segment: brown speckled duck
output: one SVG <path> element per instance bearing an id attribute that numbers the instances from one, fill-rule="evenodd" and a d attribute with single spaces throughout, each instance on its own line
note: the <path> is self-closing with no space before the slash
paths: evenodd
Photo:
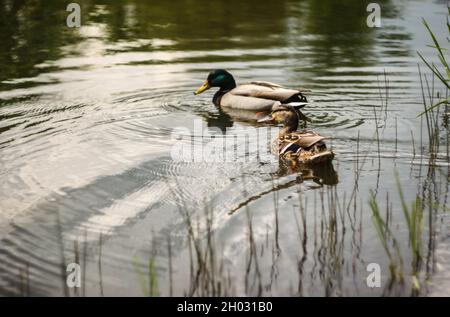
<path id="1" fill-rule="evenodd" d="M 196 90 L 194 94 L 199 94 L 213 87 L 219 87 L 213 98 L 213 102 L 216 106 L 220 106 L 237 109 L 256 111 L 260 112 L 265 111 L 270 111 L 282 104 L 290 104 L 295 107 L 301 108 L 308 103 L 306 98 L 300 90 L 285 88 L 279 85 L 269 82 L 258 81 L 237 85 L 232 75 L 225 70 L 221 69 L 212 70 L 203 85 Z"/>
<path id="2" fill-rule="evenodd" d="M 282 159 L 288 161 L 294 165 L 298 162 L 302 164 L 313 164 L 331 161 L 334 157 L 334 153 L 328 149 L 324 141 L 326 138 L 311 130 L 305 130 L 297 131 L 299 123 L 299 118 L 301 115 L 297 109 L 287 105 L 281 105 L 276 107 L 268 116 L 262 119 L 258 120 L 259 122 L 274 123 L 283 123 L 284 126 L 270 146 L 273 153 L 278 155 Z"/>

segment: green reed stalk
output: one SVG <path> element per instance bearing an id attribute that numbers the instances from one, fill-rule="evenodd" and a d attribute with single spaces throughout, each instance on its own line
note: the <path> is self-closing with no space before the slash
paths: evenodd
<path id="1" fill-rule="evenodd" d="M 442 72 L 437 66 L 432 63 L 428 62 L 423 56 L 423 55 L 418 52 L 419 56 L 426 65 L 441 82 L 447 89 L 450 89 L 450 68 L 445 55 L 444 52 L 448 51 L 448 49 L 441 46 L 434 33 L 427 22 L 423 18 L 423 23 L 431 37 L 433 44 L 429 46 L 435 49 L 440 62 L 440 68 L 444 68 Z M 418 115 L 420 116 L 441 105 L 447 105 L 450 101 L 448 97 L 427 108 L 421 113 Z M 450 33 L 450 24 L 448 16 L 446 22 L 449 35 Z M 450 16 L 450 6 L 448 9 Z M 447 37 L 447 41 L 450 42 L 450 41 Z"/>

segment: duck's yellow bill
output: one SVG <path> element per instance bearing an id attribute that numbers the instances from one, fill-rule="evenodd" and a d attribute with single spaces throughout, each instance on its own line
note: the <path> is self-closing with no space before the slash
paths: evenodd
<path id="1" fill-rule="evenodd" d="M 204 81 L 206 82 L 194 92 L 195 95 L 199 94 L 212 87 L 210 85 L 208 82 L 209 81 Z"/>

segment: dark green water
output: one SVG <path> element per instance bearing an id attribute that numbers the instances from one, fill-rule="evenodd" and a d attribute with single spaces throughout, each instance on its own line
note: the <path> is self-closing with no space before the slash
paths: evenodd
<path id="1" fill-rule="evenodd" d="M 446 1 L 382 1 L 382 28 L 366 27 L 366 1 L 355 0 L 339 1 L 218 1 L 78 1 L 82 9 L 82 28 L 67 28 L 65 5 L 60 1 L 4 1 L 0 2 L 0 241 L 0 295 L 62 295 L 65 282 L 61 275 L 61 263 L 77 262 L 74 241 L 86 263 L 85 295 L 143 295 L 136 261 L 145 264 L 154 255 L 160 294 L 170 295 L 169 257 L 173 268 L 173 294 L 182 295 L 190 288 L 189 257 L 186 226 L 178 206 L 182 204 L 199 224 L 199 238 L 206 238 L 204 206 L 214 210 L 214 230 L 220 262 L 231 282 L 229 294 L 259 295 L 257 286 L 245 287 L 248 246 L 247 210 L 251 213 L 263 295 L 380 295 L 384 289 L 366 287 L 366 265 L 379 262 L 384 276 L 388 274 L 388 260 L 372 224 L 368 200 L 373 189 L 384 211 L 389 195 L 390 219 L 408 264 L 410 251 L 393 171 L 397 170 L 408 203 L 422 187 L 428 190 L 425 122 L 416 116 L 423 110 L 417 51 L 431 60 L 437 60 L 420 18 L 426 18 L 440 38 L 445 38 Z M 176 141 L 170 136 L 174 128 L 202 126 L 219 138 L 265 128 L 247 120 L 241 114 L 221 111 L 212 104 L 212 91 L 195 97 L 192 93 L 214 68 L 226 68 L 241 82 L 264 79 L 290 87 L 303 87 L 312 90 L 305 114 L 313 120 L 310 127 L 325 135 L 333 136 L 332 145 L 336 155 L 331 172 L 317 169 L 293 173 L 269 161 L 264 164 L 236 160 L 224 163 L 175 162 L 170 155 Z M 434 199 L 445 206 L 448 192 L 448 151 L 439 152 L 432 190 Z M 442 288 L 425 288 L 435 294 L 448 293 L 450 261 L 438 257 Z M 304 250 L 297 225 L 303 207 L 308 239 Z M 433 242 L 432 251 L 449 242 L 444 233 Z M 389 83 L 387 108 L 379 98 L 386 95 L 384 72 Z M 448 226 L 448 218 L 439 218 L 440 233 Z M 376 141 L 375 122 L 379 127 L 380 147 Z M 167 249 L 169 235 L 172 248 L 170 257 Z M 312 173 L 322 186 L 307 177 Z M 333 230 L 329 225 L 335 220 L 338 224 Z M 202 143 L 197 135 L 192 142 Z"/>

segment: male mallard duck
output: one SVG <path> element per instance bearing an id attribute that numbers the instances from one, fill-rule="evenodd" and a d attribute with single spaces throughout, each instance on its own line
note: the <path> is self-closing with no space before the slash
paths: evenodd
<path id="1" fill-rule="evenodd" d="M 272 143 L 271 149 L 273 153 L 278 155 L 283 159 L 295 165 L 297 161 L 303 164 L 312 164 L 330 161 L 334 158 L 334 153 L 330 150 L 328 150 L 324 141 L 326 138 L 313 131 L 307 130 L 297 131 L 299 120 L 299 111 L 290 106 L 284 105 L 279 105 L 268 116 L 257 121 L 259 122 L 278 123 L 283 123 L 284 127 L 279 133 L 277 137 Z"/>
<path id="2" fill-rule="evenodd" d="M 193 93 L 197 95 L 212 87 L 217 87 L 221 88 L 215 94 L 213 98 L 213 103 L 217 106 L 229 107 L 230 108 L 257 111 L 270 111 L 279 104 L 290 104 L 300 108 L 307 104 L 307 100 L 300 90 L 290 89 L 284 88 L 279 85 L 270 82 L 256 81 L 237 86 L 233 76 L 225 70 L 221 69 L 217 69 L 210 72 L 204 84 Z"/>

